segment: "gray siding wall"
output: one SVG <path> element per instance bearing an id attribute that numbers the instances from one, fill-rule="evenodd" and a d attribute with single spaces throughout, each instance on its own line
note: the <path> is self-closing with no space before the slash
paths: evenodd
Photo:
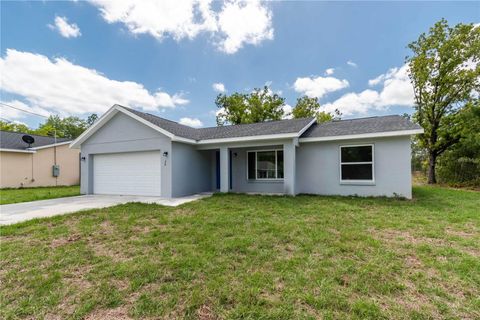
<path id="1" fill-rule="evenodd" d="M 350 140 L 326 142 L 301 143 L 296 155 L 297 163 L 297 189 L 297 193 L 321 194 L 326 195 L 348 195 L 371 196 L 391 196 L 398 195 L 411 199 L 411 155 L 410 136 L 400 137 L 380 138 L 364 140 Z M 339 152 L 339 145 L 355 145 L 365 143 L 374 143 L 374 155 L 375 185 L 349 185 L 340 183 Z"/>
<path id="2" fill-rule="evenodd" d="M 271 193 L 284 193 L 284 185 L 283 180 L 277 181 L 263 181 L 247 180 L 247 151 L 260 150 L 267 150 L 278 149 L 283 150 L 283 145 L 277 145 L 275 146 L 268 146 L 245 148 L 232 148 L 232 154 L 237 152 L 237 156 L 232 156 L 232 187 L 231 191 L 234 192 Z"/>
<path id="3" fill-rule="evenodd" d="M 115 153 L 157 150 L 163 152 L 167 151 L 171 156 L 172 152 L 172 144 L 170 138 L 119 112 L 102 127 L 81 145 L 81 156 L 87 159 L 81 162 L 81 194 L 89 194 L 93 193 L 93 170 L 95 154 Z M 161 186 L 162 197 L 172 197 L 171 183 L 172 179 L 172 168 L 170 158 L 166 159 L 162 157 L 161 178 L 162 179 Z"/>
<path id="4" fill-rule="evenodd" d="M 176 142 L 172 142 L 172 147 L 171 157 L 172 165 L 172 197 L 179 197 L 204 192 L 212 191 L 211 174 L 211 152 L 196 150 L 195 146 Z"/>

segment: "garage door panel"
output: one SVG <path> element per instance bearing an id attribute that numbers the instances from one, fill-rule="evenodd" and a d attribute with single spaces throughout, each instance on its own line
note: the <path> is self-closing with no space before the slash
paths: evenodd
<path id="1" fill-rule="evenodd" d="M 121 153 L 109 154 L 100 154 L 94 156 L 94 194 L 101 194 L 136 195 L 155 196 L 160 196 L 161 176 L 160 172 L 161 166 L 161 155 L 160 151 L 149 151 L 147 152 Z"/>

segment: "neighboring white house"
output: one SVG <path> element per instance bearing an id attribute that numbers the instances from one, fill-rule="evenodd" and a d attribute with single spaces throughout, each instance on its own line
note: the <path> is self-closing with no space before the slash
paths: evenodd
<path id="1" fill-rule="evenodd" d="M 272 121 L 261 123 L 195 129 L 169 120 L 121 106 L 115 104 L 93 125 L 70 145 L 74 148 L 81 148 L 81 192 L 85 194 L 111 194 L 177 197 L 210 191 L 231 192 L 279 193 L 295 195 L 300 193 L 334 195 L 385 196 L 402 196 L 411 199 L 411 136 L 424 132 L 419 126 L 398 115 L 334 121 L 317 124 L 313 118 Z"/>

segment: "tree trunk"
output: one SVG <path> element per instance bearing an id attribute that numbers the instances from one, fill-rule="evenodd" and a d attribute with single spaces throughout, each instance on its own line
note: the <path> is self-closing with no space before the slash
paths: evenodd
<path id="1" fill-rule="evenodd" d="M 436 160 L 437 156 L 433 153 L 430 153 L 429 158 L 429 163 L 428 180 L 428 184 L 436 184 L 436 175 L 435 171 L 436 167 Z"/>

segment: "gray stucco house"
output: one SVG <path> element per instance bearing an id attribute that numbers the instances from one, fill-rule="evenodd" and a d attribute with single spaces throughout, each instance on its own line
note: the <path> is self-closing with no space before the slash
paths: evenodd
<path id="1" fill-rule="evenodd" d="M 211 191 L 230 192 L 279 193 L 294 195 L 301 193 L 326 195 L 399 196 L 411 198 L 411 136 L 424 132 L 421 128 L 398 115 L 334 121 L 319 124 L 312 118 L 284 120 L 253 124 L 236 125 L 196 129 L 152 115 L 118 105 L 114 105 L 93 125 L 72 143 L 71 147 L 81 149 L 81 193 L 86 194 L 112 194 L 158 196 L 170 198 Z"/>

